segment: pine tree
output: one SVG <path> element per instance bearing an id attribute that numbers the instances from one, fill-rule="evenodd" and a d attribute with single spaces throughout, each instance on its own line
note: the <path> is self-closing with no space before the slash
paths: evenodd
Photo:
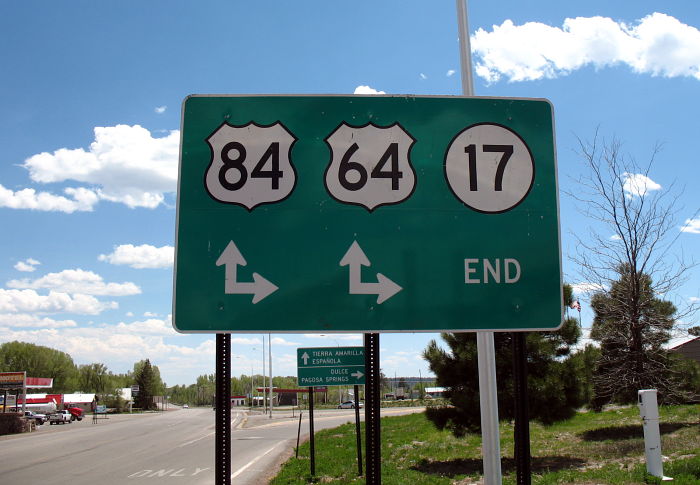
<path id="1" fill-rule="evenodd" d="M 139 391 L 134 400 L 136 407 L 146 410 L 155 409 L 155 404 L 153 401 L 154 391 L 156 387 L 156 381 L 154 371 L 149 359 L 134 364 L 134 376 L 136 384 L 139 386 Z"/>
<path id="2" fill-rule="evenodd" d="M 600 343 L 601 354 L 594 372 L 594 390 L 593 409 L 600 410 L 606 403 L 636 403 L 638 389 L 658 389 L 660 402 L 681 402 L 685 397 L 683 378 L 675 368 L 664 345 L 669 341 L 675 322 L 676 307 L 670 302 L 657 297 L 651 278 L 647 275 L 632 275 L 629 265 L 620 265 L 618 269 L 619 279 L 612 284 L 609 290 L 595 293 L 590 301 L 595 314 L 591 337 Z"/>

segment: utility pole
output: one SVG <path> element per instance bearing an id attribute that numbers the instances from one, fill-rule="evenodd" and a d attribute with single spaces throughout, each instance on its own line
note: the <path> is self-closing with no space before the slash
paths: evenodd
<path id="1" fill-rule="evenodd" d="M 493 332 L 476 332 L 478 358 L 479 390 L 481 417 L 482 439 L 482 450 L 485 485 L 500 485 L 502 481 L 500 454 L 500 443 L 498 423 L 498 408 L 496 376 L 494 339 Z M 460 48 L 460 57 L 462 86 L 463 96 L 474 96 L 471 55 L 468 22 L 468 13 L 467 0 L 456 0 Z"/>
<path id="2" fill-rule="evenodd" d="M 267 402 L 265 386 L 266 376 L 265 350 L 265 337 L 263 333 L 262 338 L 263 342 L 262 343 L 262 381 L 263 395 L 262 393 L 263 398 L 264 412 L 267 413 Z"/>
<path id="3" fill-rule="evenodd" d="M 271 334 L 268 334 L 268 341 L 269 371 L 269 401 L 270 399 L 269 408 L 270 413 L 268 418 L 272 419 L 273 398 L 272 383 L 272 366 L 271 343 Z"/>

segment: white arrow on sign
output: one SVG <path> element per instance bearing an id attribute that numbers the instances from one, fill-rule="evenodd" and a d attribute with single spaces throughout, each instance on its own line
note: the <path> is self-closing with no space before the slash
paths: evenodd
<path id="1" fill-rule="evenodd" d="M 359 371 L 353 372 L 355 373 L 349 374 L 352 376 L 357 378 L 355 379 L 359 379 L 365 375 L 361 372 Z"/>
<path id="2" fill-rule="evenodd" d="M 377 273 L 377 283 L 369 283 L 361 281 L 361 266 L 371 266 L 370 262 L 361 248 L 358 243 L 354 241 L 340 262 L 340 266 L 349 266 L 349 294 L 378 294 L 377 303 L 380 304 L 387 300 L 403 289 L 398 285 L 388 278 L 380 273 Z"/>
<path id="3" fill-rule="evenodd" d="M 278 289 L 278 287 L 257 273 L 252 273 L 254 282 L 237 282 L 237 267 L 247 265 L 247 263 L 242 255 L 233 241 L 231 241 L 216 261 L 217 266 L 225 265 L 225 294 L 253 294 L 252 304 L 257 303 Z"/>
<path id="4" fill-rule="evenodd" d="M 304 363 L 304 365 L 307 365 L 309 356 L 305 351 L 303 355 L 302 353 L 301 359 L 303 359 Z"/>

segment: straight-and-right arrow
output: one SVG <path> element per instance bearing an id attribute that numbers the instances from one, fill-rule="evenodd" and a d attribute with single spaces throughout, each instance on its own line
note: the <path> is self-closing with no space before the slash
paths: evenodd
<path id="1" fill-rule="evenodd" d="M 372 265 L 358 243 L 354 241 L 340 262 L 340 266 L 349 266 L 349 294 L 377 294 L 377 303 L 381 304 L 403 289 L 398 285 L 388 278 L 380 273 L 377 273 L 377 283 L 369 283 L 361 281 L 361 267 Z"/>
<path id="2" fill-rule="evenodd" d="M 241 282 L 237 281 L 237 266 L 246 266 L 247 262 L 233 241 L 231 240 L 216 262 L 217 266 L 225 265 L 225 281 L 224 294 L 253 294 L 252 304 L 255 304 L 265 298 L 278 289 L 278 287 L 257 273 L 253 273 L 253 282 Z"/>

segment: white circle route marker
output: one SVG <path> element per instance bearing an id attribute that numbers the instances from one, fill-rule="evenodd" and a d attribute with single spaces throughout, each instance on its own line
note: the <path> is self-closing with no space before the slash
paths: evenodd
<path id="1" fill-rule="evenodd" d="M 534 163 L 532 155 L 527 145 L 515 132 L 503 126 L 492 123 L 479 123 L 465 129 L 455 136 L 446 152 L 444 166 L 445 177 L 453 194 L 467 206 L 479 212 L 488 213 L 502 213 L 514 208 L 523 201 L 531 189 L 534 179 Z"/>

